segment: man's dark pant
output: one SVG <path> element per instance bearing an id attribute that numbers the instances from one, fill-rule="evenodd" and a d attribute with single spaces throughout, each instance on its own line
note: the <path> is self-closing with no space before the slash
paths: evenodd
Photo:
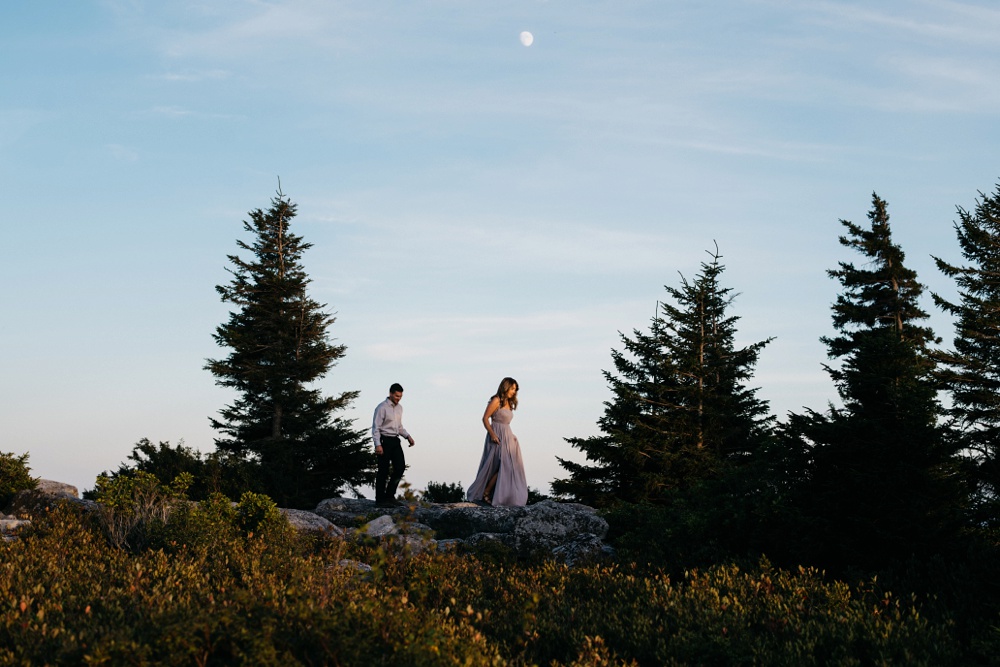
<path id="1" fill-rule="evenodd" d="M 375 489 L 376 501 L 391 500 L 395 498 L 398 485 L 403 475 L 405 467 L 405 459 L 399 436 L 381 436 L 380 441 L 383 451 L 382 455 L 378 456 L 378 463 Z M 392 469 L 390 475 L 390 464 Z"/>

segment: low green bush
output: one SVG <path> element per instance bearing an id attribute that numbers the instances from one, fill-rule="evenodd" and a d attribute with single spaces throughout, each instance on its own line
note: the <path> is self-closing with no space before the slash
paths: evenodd
<path id="1" fill-rule="evenodd" d="M 436 503 L 451 503 L 465 501 L 465 491 L 460 483 L 448 483 L 432 481 L 428 482 L 426 490 L 421 493 L 421 497 L 424 501 Z"/>
<path id="2" fill-rule="evenodd" d="M 112 477 L 103 474 L 97 477 L 95 498 L 98 503 L 97 518 L 111 544 L 116 547 L 134 550 L 144 549 L 155 541 L 164 530 L 173 504 L 185 498 L 185 492 L 192 479 L 190 473 L 181 473 L 170 485 L 162 484 L 155 475 L 141 471 L 123 474 Z"/>
<path id="3" fill-rule="evenodd" d="M 18 491 L 36 488 L 38 480 L 30 476 L 30 469 L 27 464 L 29 453 L 18 456 L 12 453 L 0 452 L 0 509 L 4 508 Z"/>

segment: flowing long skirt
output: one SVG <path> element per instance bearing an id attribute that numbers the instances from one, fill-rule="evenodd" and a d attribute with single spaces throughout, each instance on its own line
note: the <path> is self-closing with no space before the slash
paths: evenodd
<path id="1" fill-rule="evenodd" d="M 492 425 L 500 443 L 494 443 L 487 433 L 483 453 L 476 478 L 468 490 L 467 499 L 474 502 L 482 500 L 487 484 L 495 473 L 497 481 L 493 491 L 491 501 L 494 506 L 524 506 L 527 502 L 528 490 L 519 443 L 508 423 L 493 418 Z"/>

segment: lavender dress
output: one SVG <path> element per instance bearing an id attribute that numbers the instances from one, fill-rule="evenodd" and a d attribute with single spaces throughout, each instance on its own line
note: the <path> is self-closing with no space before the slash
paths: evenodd
<path id="1" fill-rule="evenodd" d="M 528 489 L 518 440 L 509 426 L 514 413 L 508 408 L 499 408 L 490 416 L 493 430 L 500 442 L 495 444 L 487 433 L 482 457 L 476 478 L 468 490 L 467 499 L 474 502 L 482 500 L 487 483 L 494 473 L 498 473 L 497 482 L 493 492 L 491 501 L 494 506 L 523 506 L 527 503 Z"/>

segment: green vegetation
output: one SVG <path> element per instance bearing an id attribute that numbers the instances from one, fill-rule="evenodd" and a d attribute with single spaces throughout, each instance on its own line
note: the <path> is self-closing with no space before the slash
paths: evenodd
<path id="1" fill-rule="evenodd" d="M 925 616 L 914 598 L 901 599 L 871 582 L 854 587 L 827 581 L 814 569 L 780 570 L 762 562 L 746 570 L 729 564 L 688 572 L 677 578 L 620 564 L 571 569 L 552 563 L 528 566 L 452 554 L 405 555 L 390 547 L 293 535 L 268 501 L 256 496 L 236 507 L 218 499 L 180 506 L 183 513 L 167 522 L 156 546 L 132 551 L 112 546 L 99 527 L 65 506 L 40 519 L 20 541 L 0 545 L 0 598 L 7 601 L 0 611 L 0 664 L 479 665 L 526 664 L 563 665 L 634 664 L 645 665 L 843 665 L 876 664 L 937 665 L 961 664 L 977 654 L 956 639 L 950 620 Z M 979 653 L 998 646 L 996 635 L 979 638 Z M 348 558 L 373 564 L 369 574 L 342 563 Z"/>
<path id="2" fill-rule="evenodd" d="M 27 463 L 29 456 L 28 452 L 19 456 L 12 453 L 0 452 L 0 509 L 6 506 L 18 491 L 36 488 L 37 479 L 31 477 L 29 467 Z"/>
<path id="3" fill-rule="evenodd" d="M 259 464 L 221 451 L 212 452 L 206 455 L 181 443 L 173 446 L 168 442 L 161 442 L 155 445 L 147 439 L 142 439 L 135 445 L 125 461 L 115 471 L 102 473 L 101 477 L 115 479 L 122 476 L 132 477 L 139 473 L 147 473 L 156 477 L 161 484 L 170 485 L 179 475 L 187 475 L 189 484 L 186 490 L 186 497 L 197 500 L 204 500 L 217 492 L 232 498 L 239 498 L 244 490 L 258 486 Z M 84 492 L 84 497 L 96 500 L 96 490 Z"/>
<path id="4" fill-rule="evenodd" d="M 67 663 L 209 664 L 930 665 L 994 664 L 1000 651 L 1000 582 L 994 572 L 1000 544 L 1000 186 L 954 225 L 966 266 L 936 261 L 959 288 L 954 302 L 935 295 L 936 304 L 957 319 L 953 350 L 941 350 L 920 303 L 924 288 L 892 234 L 886 202 L 873 193 L 867 226 L 844 221 L 840 244 L 861 257 L 827 272 L 841 290 L 832 308 L 833 335 L 823 337 L 839 404 L 791 415 L 779 425 L 750 384 L 758 356 L 770 340 L 739 346 L 731 289 L 722 285 L 718 250 L 693 279 L 668 288 L 647 333 L 635 330 L 612 355 L 615 372 L 604 373 L 611 391 L 596 437 L 566 439 L 588 457 L 585 464 L 560 460 L 568 476 L 551 485 L 556 496 L 600 507 L 609 521 L 617 562 L 567 570 L 541 553 L 519 559 L 508 545 L 489 542 L 457 553 L 409 555 L 376 541 L 304 538 L 293 533 L 276 507 L 304 507 L 371 480 L 372 459 L 351 423 L 333 418 L 356 394 L 327 398 L 307 388 L 345 353 L 325 338 L 333 318 L 307 296 L 300 256 L 309 246 L 286 230 L 296 208 L 279 192 L 269 211 L 251 211 L 251 261 L 232 256 L 234 281 L 218 292 L 237 308 L 215 337 L 232 354 L 207 365 L 221 384 L 240 393 L 214 423 L 223 435 L 208 457 L 179 444 L 138 442 L 128 463 L 98 481 L 99 512 L 81 517 L 64 508 L 37 522 L 21 541 L 0 545 L 0 594 L 12 602 L 0 612 L 0 664 Z M 0 455 L 0 494 L 30 482 L 24 456 Z M 436 503 L 462 499 L 462 485 L 431 482 L 421 496 Z M 372 565 L 370 573 L 350 565 L 351 558 Z M 529 502 L 545 498 L 531 488 Z"/>
<path id="5" fill-rule="evenodd" d="M 958 426 L 957 447 L 967 453 L 967 479 L 970 486 L 971 515 L 974 523 L 1000 528 L 1000 347 L 997 333 L 1000 329 L 1000 242 L 1000 184 L 991 197 L 982 193 L 973 213 L 959 207 L 959 219 L 954 226 L 966 266 L 957 266 L 935 257 L 938 268 L 955 282 L 960 296 L 956 304 L 935 294 L 935 303 L 956 319 L 953 351 L 938 351 L 939 370 L 938 378 L 951 397 L 951 404 L 946 413 Z"/>
<path id="6" fill-rule="evenodd" d="M 208 360 L 206 367 L 215 377 L 218 385 L 237 391 L 238 397 L 211 422 L 222 435 L 215 441 L 219 452 L 249 465 L 248 488 L 269 494 L 284 507 L 310 508 L 323 498 L 339 495 L 343 489 L 372 483 L 374 462 L 361 431 L 354 429 L 352 421 L 333 416 L 348 407 L 358 394 L 352 390 L 330 398 L 309 386 L 326 375 L 346 351 L 346 347 L 330 343 L 328 330 L 336 319 L 306 293 L 310 281 L 301 262 L 304 252 L 312 246 L 289 229 L 297 207 L 279 191 L 266 212 L 256 208 L 243 226 L 253 242 L 237 241 L 238 248 L 251 254 L 248 259 L 230 255 L 232 282 L 216 287 L 223 301 L 234 306 L 228 320 L 216 329 L 215 341 L 230 352 L 224 359 Z"/>
<path id="7" fill-rule="evenodd" d="M 569 472 L 569 477 L 552 482 L 554 492 L 600 508 L 620 501 L 666 503 L 674 502 L 676 494 L 720 473 L 723 468 L 742 462 L 765 442 L 772 419 L 768 407 L 747 384 L 766 341 L 739 348 L 735 345 L 737 317 L 728 313 L 734 295 L 719 282 L 724 268 L 717 250 L 691 283 L 682 276 L 680 288 L 665 287 L 671 301 L 659 302 L 648 334 L 635 330 L 632 337 L 621 335 L 624 351 L 611 352 L 616 373 L 604 372 L 613 396 L 598 424 L 603 435 L 586 438 L 566 438 L 571 445 L 585 453 L 590 465 L 559 459 L 560 465 Z"/>
<path id="8" fill-rule="evenodd" d="M 448 503 L 459 502 L 465 500 L 465 492 L 461 483 L 448 483 L 432 481 L 428 482 L 426 490 L 421 493 L 421 498 L 427 502 L 442 503 Z"/>

